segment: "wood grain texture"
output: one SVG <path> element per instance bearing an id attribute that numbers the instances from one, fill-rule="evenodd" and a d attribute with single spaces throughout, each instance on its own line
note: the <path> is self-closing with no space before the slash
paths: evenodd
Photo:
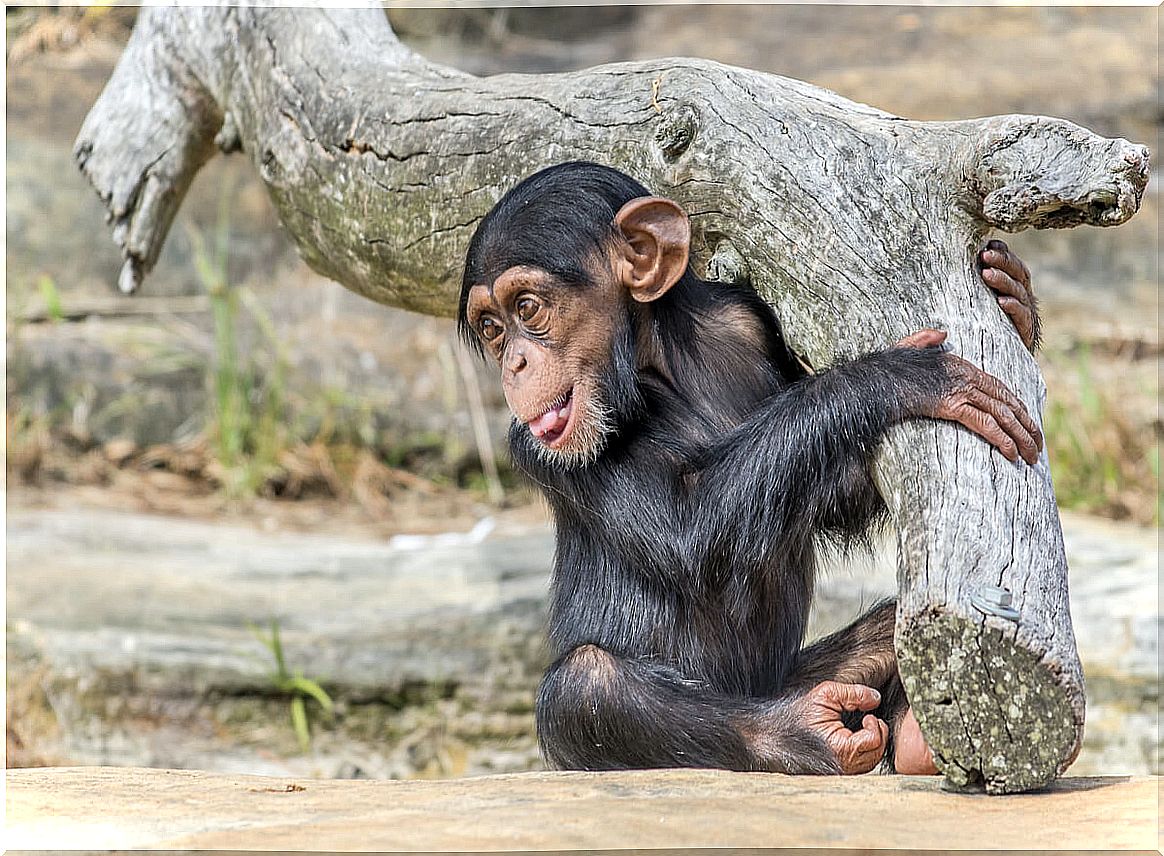
<path id="1" fill-rule="evenodd" d="M 309 266 L 372 300 L 420 312 L 452 314 L 465 246 L 476 223 L 509 187 L 540 167 L 570 159 L 589 159 L 617 166 L 685 207 L 693 218 L 695 267 L 713 279 L 748 279 L 775 307 L 795 349 L 816 367 L 880 347 L 925 326 L 947 329 L 951 349 L 1006 381 L 1035 413 L 1041 411 L 1045 392 L 1037 367 L 974 272 L 974 256 L 990 231 L 1123 223 L 1139 206 L 1149 170 L 1145 147 L 1103 138 L 1063 120 L 1019 115 L 940 123 L 907 121 L 799 81 L 700 60 L 662 60 L 609 65 L 569 74 L 478 78 L 428 62 L 400 45 L 380 10 L 146 8 L 116 72 L 81 129 L 76 158 L 110 208 L 115 238 L 127 260 L 122 285 L 132 290 L 151 267 L 190 179 L 214 149 L 241 150 L 254 162 L 286 227 Z M 1084 716 L 1082 678 L 1067 607 L 1067 569 L 1048 465 L 1011 465 L 976 438 L 948 424 L 913 422 L 894 429 L 878 459 L 877 476 L 899 534 L 899 654 L 922 727 L 951 781 L 1003 792 L 1039 787 L 1062 771 L 1078 751 Z M 1019 621 L 987 616 L 969 603 L 983 585 L 1002 586 L 1012 592 Z"/>
<path id="2" fill-rule="evenodd" d="M 6 778 L 6 846 L 33 850 L 112 849 L 445 852 L 610 850 L 689 848 L 802 848 L 804 856 L 827 852 L 1012 851 L 1150 852 L 1158 846 L 1157 801 L 1160 781 L 1154 777 L 1065 778 L 1041 793 L 995 799 L 945 792 L 938 777 L 792 777 L 774 774 L 700 770 L 524 773 L 439 781 L 346 781 L 211 774 L 197 771 L 91 767 L 8 770 Z"/>

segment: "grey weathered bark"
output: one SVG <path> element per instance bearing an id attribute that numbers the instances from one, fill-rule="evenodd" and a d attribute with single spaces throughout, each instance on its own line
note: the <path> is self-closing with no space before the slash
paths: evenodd
<path id="1" fill-rule="evenodd" d="M 144 9 L 125 55 L 78 136 L 76 156 L 108 206 L 126 263 L 122 285 L 132 290 L 151 267 L 188 183 L 215 148 L 244 150 L 255 164 L 288 231 L 310 266 L 372 300 L 421 312 L 451 314 L 465 245 L 476 223 L 507 188 L 539 167 L 577 157 L 614 164 L 685 206 L 692 216 L 696 265 L 713 279 L 748 278 L 777 309 L 795 348 L 817 366 L 885 345 L 926 325 L 946 328 L 954 351 L 1006 380 L 1034 410 L 1041 410 L 1045 391 L 1036 366 L 973 271 L 974 253 L 991 230 L 1119 224 L 1136 212 L 1148 177 L 1148 150 L 1121 140 L 1106 140 L 1066 121 L 1021 115 L 934 124 L 904 120 L 801 82 L 695 59 L 623 63 L 562 75 L 475 77 L 427 62 L 398 43 L 381 10 Z M 1046 455 L 1034 468 L 1013 465 L 948 423 L 912 422 L 893 431 L 878 459 L 877 476 L 899 533 L 899 658 L 918 718 L 948 780 L 1004 793 L 1039 787 L 1064 770 L 1079 750 L 1084 716 L 1083 682 L 1068 611 L 1066 564 Z M 1014 613 L 990 604 L 990 585 L 1013 592 Z"/>

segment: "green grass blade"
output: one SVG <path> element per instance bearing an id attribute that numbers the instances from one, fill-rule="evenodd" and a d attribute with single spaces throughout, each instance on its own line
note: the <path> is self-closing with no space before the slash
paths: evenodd
<path id="1" fill-rule="evenodd" d="M 306 753 L 310 748 L 310 731 L 305 704 L 302 696 L 296 696 L 291 700 L 290 709 L 292 723 L 302 751 Z"/>
<path id="2" fill-rule="evenodd" d="M 333 701 L 323 688 L 317 682 L 297 674 L 289 679 L 288 684 L 291 689 L 316 700 L 324 710 L 330 713 L 334 707 Z"/>
<path id="3" fill-rule="evenodd" d="M 47 275 L 41 275 L 38 280 L 38 290 L 45 304 L 46 314 L 52 322 L 58 323 L 64 319 L 64 312 L 59 292 L 53 279 Z"/>
<path id="4" fill-rule="evenodd" d="M 281 679 L 285 680 L 290 677 L 286 666 L 283 648 L 281 642 L 279 630 L 279 625 L 277 620 L 271 619 L 271 638 L 272 642 L 271 649 L 275 660 L 278 673 Z"/>

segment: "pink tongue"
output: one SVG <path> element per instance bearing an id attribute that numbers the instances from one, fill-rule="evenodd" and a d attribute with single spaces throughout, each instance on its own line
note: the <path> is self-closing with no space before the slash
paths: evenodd
<path id="1" fill-rule="evenodd" d="M 531 432 L 539 439 L 550 433 L 560 433 L 565 427 L 568 421 L 572 407 L 572 399 L 560 408 L 551 410 L 528 423 Z"/>

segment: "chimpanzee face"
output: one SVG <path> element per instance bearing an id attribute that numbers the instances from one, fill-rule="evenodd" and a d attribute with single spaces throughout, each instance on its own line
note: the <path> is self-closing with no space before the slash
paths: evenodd
<path id="1" fill-rule="evenodd" d="M 590 461 L 596 457 L 613 427 L 603 381 L 617 337 L 624 333 L 626 321 L 625 291 L 615 276 L 612 264 L 594 264 L 591 283 L 564 283 L 541 269 L 521 265 L 506 270 L 492 283 L 472 286 L 466 308 L 466 320 L 484 348 L 500 365 L 506 402 L 514 417 L 526 426 L 548 459 L 565 463 Z"/>
<path id="2" fill-rule="evenodd" d="M 580 239 L 574 232 L 561 239 L 541 221 L 525 225 L 538 239 L 519 234 L 509 239 L 489 217 L 472 240 L 462 291 L 460 321 L 462 332 L 500 364 L 505 398 L 514 417 L 528 428 L 544 461 L 569 467 L 594 462 L 617 427 L 626 402 L 636 396 L 635 359 L 631 339 L 633 306 L 660 299 L 686 272 L 690 232 L 686 215 L 678 205 L 663 198 L 644 196 L 625 202 L 611 220 L 594 226 Z M 528 244 L 558 260 L 556 275 L 536 264 L 513 262 L 494 277 L 475 255 L 489 253 L 475 248 L 524 248 Z M 557 241 L 568 259 L 547 251 L 545 245 Z M 564 277 L 560 270 L 577 272 Z"/>

